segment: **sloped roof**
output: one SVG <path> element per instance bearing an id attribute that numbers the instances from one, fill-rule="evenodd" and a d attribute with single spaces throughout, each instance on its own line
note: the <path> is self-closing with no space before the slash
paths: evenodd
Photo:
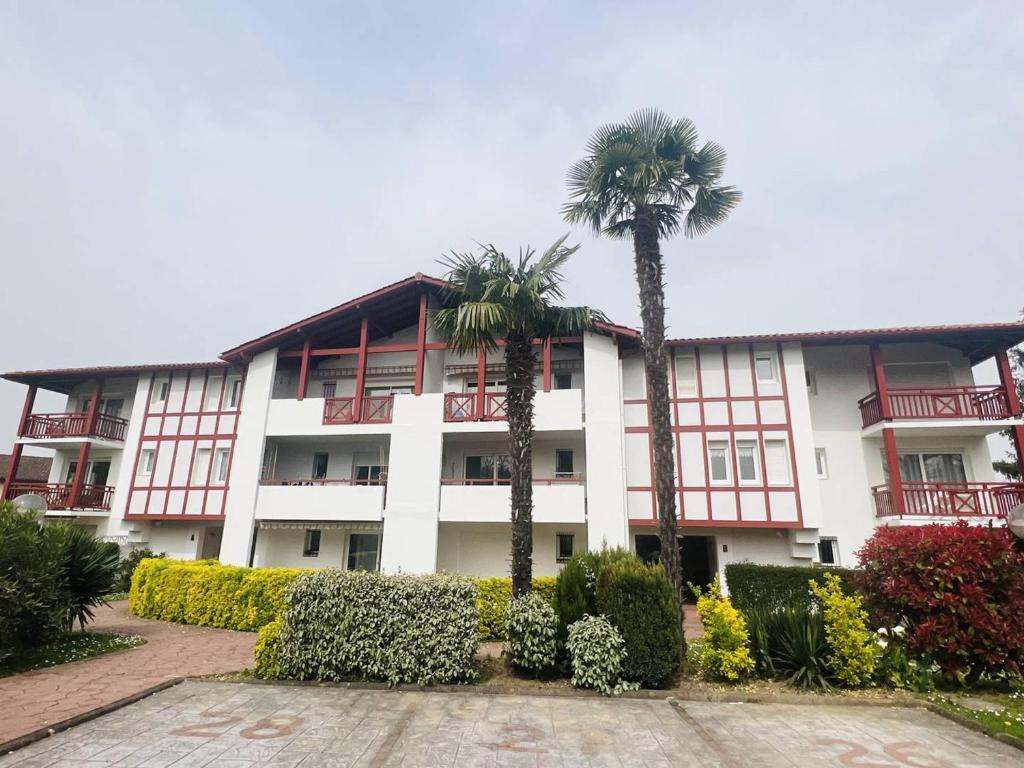
<path id="1" fill-rule="evenodd" d="M 52 457 L 29 456 L 23 455 L 19 463 L 17 480 L 29 482 L 44 482 L 48 480 L 52 462 Z M 11 457 L 10 454 L 0 454 L 0 480 L 6 479 Z"/>
<path id="2" fill-rule="evenodd" d="M 84 379 L 103 377 L 132 376 L 148 372 L 214 368 L 229 368 L 229 363 L 222 360 L 185 363 L 168 363 L 98 366 L 17 371 L 0 374 L 0 378 L 17 383 L 37 386 L 53 391 L 67 394 Z"/>

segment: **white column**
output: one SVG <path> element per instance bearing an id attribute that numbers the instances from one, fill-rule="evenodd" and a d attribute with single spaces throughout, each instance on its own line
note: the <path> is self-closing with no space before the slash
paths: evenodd
<path id="1" fill-rule="evenodd" d="M 584 391 L 586 458 L 587 527 L 588 550 L 596 550 L 606 547 L 628 546 L 628 520 L 626 507 L 623 402 L 617 343 L 607 336 L 589 333 L 584 336 Z"/>
<path id="2" fill-rule="evenodd" d="M 443 440 L 442 426 L 443 394 L 424 394 L 419 396 L 397 394 L 395 398 L 388 467 L 388 479 L 382 543 L 381 568 L 384 572 L 429 573 L 436 569 L 438 530 L 438 519 Z"/>
<path id="3" fill-rule="evenodd" d="M 98 530 L 99 536 L 111 536 L 128 535 L 131 529 L 140 530 L 140 521 L 124 521 L 130 488 L 134 480 L 135 464 L 145 420 L 145 414 L 149 403 L 152 374 L 144 373 L 139 378 L 126 431 L 125 438 L 120 457 L 117 475 L 115 479 L 110 511 L 105 525 L 101 524 Z"/>
<path id="4" fill-rule="evenodd" d="M 237 424 L 237 437 L 234 445 L 220 558 L 221 563 L 248 566 L 253 534 L 256 502 L 265 443 L 266 425 L 276 371 L 278 350 L 274 348 L 256 356 L 249 364 L 245 382 L 241 411 Z"/>

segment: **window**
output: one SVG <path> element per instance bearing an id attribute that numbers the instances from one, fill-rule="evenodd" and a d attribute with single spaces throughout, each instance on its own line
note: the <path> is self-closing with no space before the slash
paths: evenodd
<path id="1" fill-rule="evenodd" d="M 169 389 L 169 382 L 165 380 L 156 383 L 153 392 L 153 402 L 158 403 L 166 402 Z"/>
<path id="2" fill-rule="evenodd" d="M 364 387 L 364 397 L 385 396 L 399 394 L 412 394 L 414 388 L 410 385 L 389 385 L 387 386 L 382 386 Z"/>
<path id="3" fill-rule="evenodd" d="M 321 540 L 321 530 L 317 529 L 306 529 L 303 549 L 303 557 L 316 557 L 319 555 Z"/>
<path id="4" fill-rule="evenodd" d="M 757 353 L 755 356 L 755 369 L 758 382 L 776 382 L 776 365 L 774 353 Z"/>
<path id="5" fill-rule="evenodd" d="M 554 375 L 555 390 L 565 390 L 572 389 L 572 373 L 558 373 Z"/>
<path id="6" fill-rule="evenodd" d="M 484 392 L 505 392 L 507 389 L 507 381 L 502 379 L 500 380 L 484 380 Z M 465 388 L 465 392 L 476 392 L 478 389 L 478 383 L 476 379 L 466 379 Z"/>
<path id="7" fill-rule="evenodd" d="M 758 468 L 757 470 L 758 459 L 756 442 L 752 441 L 737 441 L 737 466 L 740 482 L 755 483 L 758 481 Z"/>
<path id="8" fill-rule="evenodd" d="M 139 474 L 142 476 L 150 476 L 152 475 L 155 463 L 155 457 L 156 453 L 154 449 L 146 449 L 141 452 Z"/>
<path id="9" fill-rule="evenodd" d="M 820 479 L 828 479 L 828 466 L 826 450 L 823 448 L 815 448 L 815 456 L 817 476 Z"/>
<path id="10" fill-rule="evenodd" d="M 313 460 L 311 477 L 315 480 L 324 480 L 327 476 L 329 454 L 325 452 L 318 452 L 313 454 Z"/>
<path id="11" fill-rule="evenodd" d="M 241 389 L 242 383 L 240 378 L 233 378 L 228 381 L 227 400 L 226 407 L 230 409 L 235 409 L 239 407 L 241 394 Z"/>
<path id="12" fill-rule="evenodd" d="M 816 376 L 816 372 L 811 369 L 805 368 L 805 380 L 807 391 L 809 395 L 818 395 L 818 390 Z"/>
<path id="13" fill-rule="evenodd" d="M 228 477 L 228 472 L 230 461 L 230 449 L 218 449 L 217 454 L 217 462 L 215 470 L 215 476 L 217 484 L 222 484 L 226 482 Z"/>
<path id="14" fill-rule="evenodd" d="M 767 481 L 769 485 L 789 485 L 791 481 L 788 445 L 785 439 L 765 439 L 764 444 Z"/>
<path id="15" fill-rule="evenodd" d="M 193 464 L 192 480 L 191 484 L 195 486 L 205 486 L 207 482 L 207 476 L 210 463 L 211 450 L 208 448 L 202 448 L 195 451 L 195 457 Z"/>
<path id="16" fill-rule="evenodd" d="M 910 482 L 967 482 L 965 461 L 962 453 L 956 452 L 946 453 L 908 453 L 899 455 L 901 479 Z M 883 466 L 887 483 L 889 481 L 887 464 L 884 459 L 883 450 Z"/>
<path id="17" fill-rule="evenodd" d="M 836 537 L 820 537 L 818 545 L 819 562 L 825 566 L 838 566 L 840 563 L 839 556 L 838 543 Z"/>
<path id="18" fill-rule="evenodd" d="M 696 394 L 696 361 L 694 355 L 677 355 L 675 359 L 676 371 L 676 384 L 677 394 L 683 396 Z"/>
<path id="19" fill-rule="evenodd" d="M 574 451 L 567 449 L 556 449 L 555 454 L 555 477 L 570 477 L 574 476 Z"/>
<path id="20" fill-rule="evenodd" d="M 708 457 L 710 468 L 711 482 L 719 484 L 728 484 L 730 480 L 728 450 L 729 452 L 729 445 L 728 441 L 709 441 L 708 446 Z"/>
<path id="21" fill-rule="evenodd" d="M 354 479 L 357 483 L 369 485 L 377 484 L 386 479 L 386 473 L 387 469 L 386 465 L 368 464 L 357 464 L 354 469 Z"/>
<path id="22" fill-rule="evenodd" d="M 465 472 L 464 476 L 466 480 L 474 481 L 474 484 L 486 485 L 507 482 L 511 476 L 511 466 L 510 457 L 506 454 L 487 454 L 483 455 L 466 455 L 465 460 Z"/>
<path id="23" fill-rule="evenodd" d="M 349 538 L 347 565 L 348 570 L 376 571 L 378 567 L 379 534 L 373 533 L 350 533 Z"/>
<path id="24" fill-rule="evenodd" d="M 556 561 L 560 563 L 566 562 L 572 558 L 574 550 L 574 535 L 566 533 L 558 533 L 556 536 Z"/>
<path id="25" fill-rule="evenodd" d="M 323 398 L 331 398 L 335 397 L 336 388 L 337 382 L 333 381 L 326 381 L 321 384 L 321 393 Z"/>

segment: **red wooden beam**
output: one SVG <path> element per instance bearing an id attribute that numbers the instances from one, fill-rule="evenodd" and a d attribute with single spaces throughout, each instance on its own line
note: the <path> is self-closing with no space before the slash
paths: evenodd
<path id="1" fill-rule="evenodd" d="M 33 385 L 28 388 L 19 423 L 19 428 L 18 432 L 19 436 L 23 435 L 27 428 L 28 420 L 31 415 L 37 391 L 37 387 Z"/>
<path id="2" fill-rule="evenodd" d="M 359 354 L 357 366 L 357 373 L 355 385 L 354 418 L 356 422 L 361 421 L 362 411 L 363 392 L 366 372 L 369 318 L 364 316 L 361 321 Z"/>
<path id="3" fill-rule="evenodd" d="M 485 396 L 486 366 L 486 351 L 482 346 L 478 351 L 477 376 L 477 398 L 476 419 L 482 419 L 485 413 L 485 405 L 486 401 Z"/>
<path id="4" fill-rule="evenodd" d="M 893 511 L 898 515 L 905 514 L 905 508 L 899 458 L 894 430 L 890 426 L 882 429 L 889 479 L 888 483 Z"/>
<path id="5" fill-rule="evenodd" d="M 543 353 L 543 387 L 545 392 L 550 392 L 552 383 L 552 340 L 549 338 L 544 340 Z"/>
<path id="6" fill-rule="evenodd" d="M 86 420 L 86 427 L 85 434 L 88 436 L 94 434 L 96 421 L 98 416 L 100 400 L 102 396 L 104 384 L 104 381 L 101 377 L 97 382 L 96 388 L 92 396 Z"/>
<path id="7" fill-rule="evenodd" d="M 308 386 L 311 345 L 311 339 L 306 339 L 302 348 L 300 368 L 297 391 L 297 400 L 301 401 L 305 398 Z"/>
<path id="8" fill-rule="evenodd" d="M 888 421 L 892 419 L 891 403 L 889 397 L 889 393 L 884 365 L 881 358 L 880 349 L 877 344 L 870 345 L 870 357 L 883 420 Z"/>
<path id="9" fill-rule="evenodd" d="M 80 448 L 77 460 L 76 470 L 73 478 L 68 500 L 68 508 L 74 508 L 78 506 L 84 480 L 91 444 L 88 439 L 84 439 Z"/>
<path id="10" fill-rule="evenodd" d="M 424 292 L 420 298 L 417 336 L 416 365 L 413 394 L 417 395 L 422 394 L 423 386 L 426 343 L 427 308 L 428 295 Z"/>
<path id="11" fill-rule="evenodd" d="M 1005 391 L 1007 401 L 1010 413 L 1014 417 L 1019 417 L 1021 414 L 1021 404 L 1018 395 L 1011 367 L 1008 359 L 1007 351 L 1004 349 L 998 351 L 995 356 L 1001 383 Z"/>
<path id="12" fill-rule="evenodd" d="M 2 494 L 0 499 L 7 499 L 10 492 L 11 484 L 15 481 L 20 462 L 23 447 L 21 443 L 14 443 L 8 464 L 6 477 L 4 478 Z"/>

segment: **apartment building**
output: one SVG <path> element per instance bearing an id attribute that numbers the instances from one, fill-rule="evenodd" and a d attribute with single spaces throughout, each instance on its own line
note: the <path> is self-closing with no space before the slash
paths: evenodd
<path id="1" fill-rule="evenodd" d="M 431 325 L 430 312 L 442 303 L 441 280 L 418 274 L 230 349 L 211 362 L 28 371 L 4 374 L 28 388 L 3 496 L 36 494 L 46 499 L 48 519 L 69 519 L 127 546 L 146 546 L 179 558 L 220 558 L 221 562 L 260 566 L 336 566 L 406 572 L 451 571 L 477 575 L 506 575 L 509 570 L 509 500 L 503 358 L 500 350 L 465 356 L 450 351 Z M 1024 448 L 1024 426 L 1006 352 L 1024 339 L 1024 323 L 1007 323 L 673 340 L 669 342 L 680 537 L 688 578 L 701 583 L 730 562 L 853 564 L 855 552 L 877 526 L 959 519 L 1000 525 L 1008 510 L 1024 501 L 1024 484 L 1002 481 L 992 470 L 987 436 L 1009 428 L 1019 456 Z M 638 332 L 606 323 L 581 337 L 558 338 L 539 345 L 534 456 L 534 562 L 537 575 L 553 575 L 574 552 L 618 544 L 653 557 L 658 547 L 650 429 Z M 13 480 L 24 446 L 54 450 L 48 483 Z M 62 413 L 35 413 L 32 405 L 39 388 L 68 397 Z M 974 367 L 994 358 L 999 382 L 975 382 Z"/>

